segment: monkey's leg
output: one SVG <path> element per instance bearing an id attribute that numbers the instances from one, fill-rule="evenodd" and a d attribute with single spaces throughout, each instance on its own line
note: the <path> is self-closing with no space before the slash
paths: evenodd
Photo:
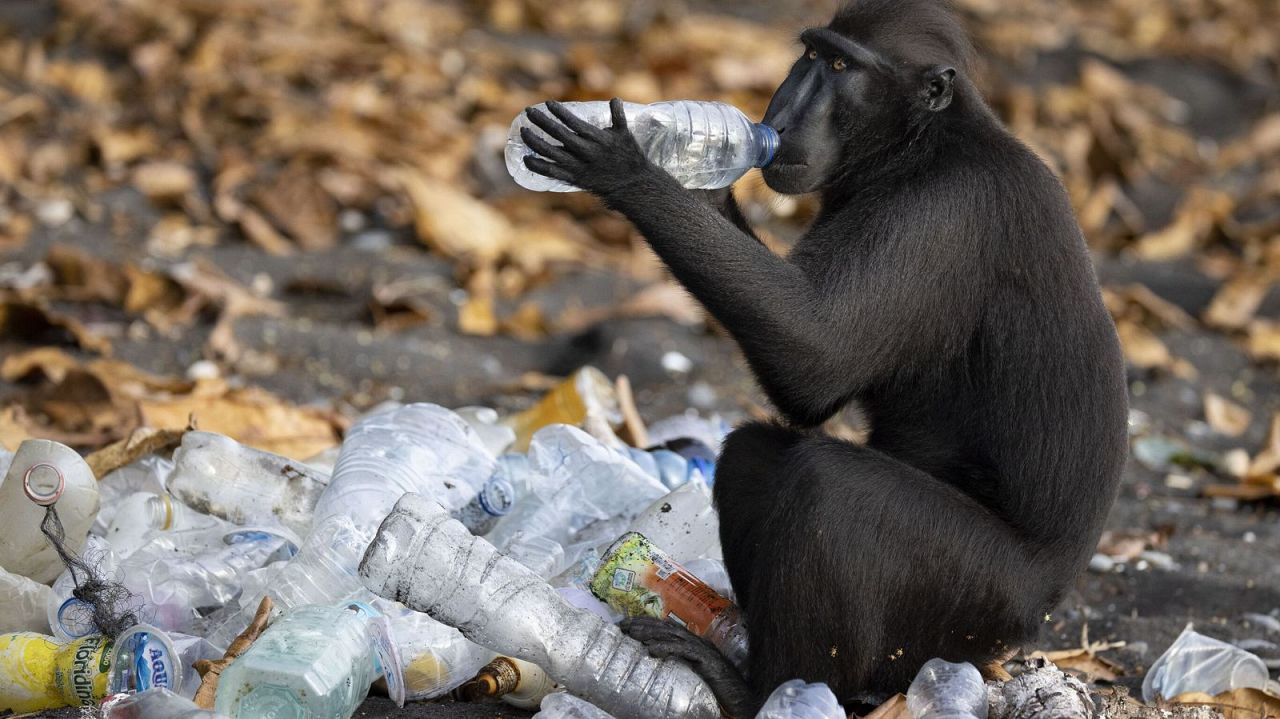
<path id="1" fill-rule="evenodd" d="M 750 645 L 748 680 L 760 700 L 781 682 L 795 678 L 826 682 L 843 702 L 865 691 L 902 691 L 923 662 L 935 656 L 983 664 L 1013 643 L 1032 635 L 1063 583 L 1071 579 L 1062 562 L 1047 559 L 1050 552 L 1075 551 L 1076 547 L 1038 547 L 988 509 L 952 486 L 875 450 L 824 437 L 756 426 L 730 438 L 717 473 L 716 494 L 726 561 L 736 593 L 743 597 Z M 758 451 L 771 440 L 782 458 L 768 461 Z"/>
<path id="2" fill-rule="evenodd" d="M 675 657 L 684 660 L 708 683 L 725 713 L 736 719 L 745 719 L 755 716 L 760 706 L 742 675 L 720 652 L 715 646 L 678 625 L 667 621 L 650 617 L 635 617 L 624 620 L 620 625 L 623 632 L 644 644 L 650 655 L 659 658 Z"/>

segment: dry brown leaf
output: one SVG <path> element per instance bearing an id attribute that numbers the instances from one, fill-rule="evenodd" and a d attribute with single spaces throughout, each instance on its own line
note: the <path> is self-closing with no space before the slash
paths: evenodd
<path id="1" fill-rule="evenodd" d="M 447 257 L 467 261 L 477 265 L 496 262 L 507 250 L 512 241 L 513 231 L 511 224 L 504 216 L 488 205 L 446 183 L 411 169 L 399 169 L 387 173 L 387 182 L 407 193 L 414 208 L 414 223 L 419 239 L 436 251 Z"/>
<path id="2" fill-rule="evenodd" d="M 75 344 L 88 351 L 110 356 L 112 349 L 110 340 L 87 328 L 83 323 L 67 314 L 57 311 L 37 301 L 7 300 L 0 298 L 0 335 L 19 339 L 29 343 L 40 343 Z"/>
<path id="3" fill-rule="evenodd" d="M 22 441 L 37 436 L 31 432 L 31 424 L 24 410 L 18 406 L 0 407 L 0 447 L 14 452 Z"/>
<path id="4" fill-rule="evenodd" d="M 1165 536 L 1157 531 L 1129 530 L 1106 530 L 1101 536 L 1096 550 L 1118 561 L 1127 562 L 1137 559 L 1142 553 L 1150 548 L 1161 548 L 1165 542 Z"/>
<path id="5" fill-rule="evenodd" d="M 1031 658 L 1041 657 L 1057 665 L 1060 669 L 1078 672 L 1087 676 L 1092 681 L 1113 681 L 1123 674 L 1122 667 L 1097 655 L 1087 648 L 1074 649 L 1046 652 L 1038 651 L 1031 654 Z"/>
<path id="6" fill-rule="evenodd" d="M 284 229 L 303 250 L 318 251 L 332 248 L 337 242 L 337 219 L 333 201 L 317 181 L 314 171 L 296 161 L 272 179 L 271 183 L 260 186 L 252 194 L 251 198 L 269 217 L 276 226 Z"/>
<path id="7" fill-rule="evenodd" d="M 1211 706 L 1221 711 L 1224 719 L 1280 719 L 1280 697 L 1272 696 L 1260 690 L 1251 688 L 1239 688 L 1214 696 L 1197 692 L 1184 693 L 1173 698 L 1172 702 L 1178 704 L 1191 704 Z"/>
<path id="8" fill-rule="evenodd" d="M 61 245 L 54 245 L 47 254 L 44 263 L 53 270 L 59 298 L 77 301 L 94 301 L 117 305 L 121 304 L 128 290 L 128 280 L 121 268 L 112 262 L 94 257 L 79 249 Z"/>
<path id="9" fill-rule="evenodd" d="M 1248 330 L 1247 351 L 1254 360 L 1263 361 L 1280 361 L 1280 323 L 1266 320 L 1256 320 L 1250 323 Z"/>
<path id="10" fill-rule="evenodd" d="M 169 161 L 158 161 L 145 163 L 134 168 L 132 175 L 132 182 L 137 189 L 153 201 L 178 200 L 196 188 L 196 176 L 191 168 L 181 163 Z"/>
<path id="11" fill-rule="evenodd" d="M 97 478 L 101 479 L 111 472 L 135 462 L 142 457 L 159 452 L 166 452 L 177 447 L 186 430 L 171 430 L 147 428 L 137 428 L 127 437 L 91 453 L 85 459 Z"/>
<path id="12" fill-rule="evenodd" d="M 487 264 L 481 267 L 472 275 L 467 284 L 468 297 L 465 303 L 459 308 L 458 327 L 461 333 L 478 336 L 494 336 L 500 327 L 495 314 L 495 272 L 492 265 Z"/>
<path id="13" fill-rule="evenodd" d="M 1249 466 L 1246 478 L 1268 477 L 1275 474 L 1280 468 L 1280 413 L 1276 413 L 1272 418 L 1265 445 Z"/>
<path id="14" fill-rule="evenodd" d="M 38 373 L 55 384 L 62 381 L 70 371 L 79 369 L 81 365 L 80 361 L 61 349 L 54 347 L 41 347 L 7 356 L 0 363 L 0 379 L 9 382 L 18 382 L 29 379 Z"/>
<path id="15" fill-rule="evenodd" d="M 1252 420 L 1252 416 L 1249 411 L 1242 407 L 1213 392 L 1206 392 L 1204 396 L 1204 413 L 1207 421 L 1214 431 L 1227 436 L 1236 437 L 1247 431 Z"/>
<path id="16" fill-rule="evenodd" d="M 267 253 L 278 256 L 290 256 L 294 251 L 292 244 L 260 213 L 248 207 L 241 207 L 236 213 L 241 229 L 249 240 Z"/>
<path id="17" fill-rule="evenodd" d="M 397 331 L 433 320 L 437 314 L 436 308 L 442 284 L 437 277 L 414 277 L 374 286 L 369 306 L 375 326 L 380 330 Z"/>
<path id="18" fill-rule="evenodd" d="M 1204 320 L 1210 326 L 1222 329 L 1242 329 L 1250 322 L 1266 295 L 1272 283 L 1269 279 L 1246 273 L 1224 284 L 1215 296 L 1204 314 Z"/>
<path id="19" fill-rule="evenodd" d="M 538 304 L 534 302 L 523 302 L 515 312 L 501 321 L 500 328 L 503 333 L 528 342 L 534 342 L 544 339 L 548 333 L 547 322 Z"/>
<path id="20" fill-rule="evenodd" d="M 1143 369 L 1163 369 L 1171 367 L 1174 360 L 1172 355 L 1165 344 L 1149 330 L 1136 322 L 1128 321 L 1119 321 L 1116 326 L 1126 360 L 1134 366 Z"/>

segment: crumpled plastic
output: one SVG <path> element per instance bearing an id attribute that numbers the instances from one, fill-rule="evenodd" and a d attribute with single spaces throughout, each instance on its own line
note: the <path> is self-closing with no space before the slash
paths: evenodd
<path id="1" fill-rule="evenodd" d="M 1150 703 L 1159 698 L 1170 699 L 1187 692 L 1197 692 L 1214 696 L 1235 689 L 1244 688 L 1265 689 L 1269 680 L 1268 669 L 1259 657 L 1231 644 L 1197 633 L 1189 625 L 1168 649 L 1153 663 L 1142 684 L 1143 700 Z"/>

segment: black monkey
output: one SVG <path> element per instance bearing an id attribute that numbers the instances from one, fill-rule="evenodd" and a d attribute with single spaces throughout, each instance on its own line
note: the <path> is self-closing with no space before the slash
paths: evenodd
<path id="1" fill-rule="evenodd" d="M 1115 496 L 1126 451 L 1126 390 L 1120 350 L 1086 248 L 1061 183 L 991 112 L 969 78 L 970 47 L 962 28 L 942 0 L 859 0 L 842 9 L 828 26 L 803 32 L 804 51 L 773 98 L 764 121 L 781 133 L 780 151 L 763 173 L 768 185 L 781 193 L 820 193 L 821 213 L 784 260 L 755 240 L 729 194 L 688 192 L 641 154 L 615 99 L 612 129 L 594 129 L 554 103 L 528 117 L 562 146 L 526 134 L 529 169 L 588 189 L 633 222 L 674 275 L 731 333 L 785 423 L 747 423 L 727 437 L 714 492 L 728 571 L 751 636 L 747 685 L 704 646 L 674 626 L 635 620 L 626 628 L 656 653 L 686 657 L 704 674 L 733 716 L 749 715 L 778 683 L 793 678 L 827 682 L 844 702 L 863 692 L 902 691 L 924 661 L 934 656 L 983 664 L 1032 638 L 1086 563 Z M 851 400 L 863 407 L 872 430 L 866 447 L 828 437 L 815 428 Z"/>

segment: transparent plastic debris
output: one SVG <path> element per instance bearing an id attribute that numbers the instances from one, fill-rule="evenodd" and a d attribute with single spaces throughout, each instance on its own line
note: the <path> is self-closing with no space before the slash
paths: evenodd
<path id="1" fill-rule="evenodd" d="M 549 695 L 541 702 L 540 711 L 534 715 L 534 719 L 615 719 L 612 715 L 587 701 L 566 692 L 556 692 Z"/>
<path id="2" fill-rule="evenodd" d="M 500 698 L 506 703 L 527 710 L 537 710 L 543 699 L 558 688 L 556 684 L 538 665 L 513 657 L 499 656 L 492 660 L 462 687 L 462 696 L 471 702 L 485 697 Z"/>
<path id="3" fill-rule="evenodd" d="M 655 501 L 632 522 L 630 530 L 643 535 L 681 564 L 704 557 L 721 557 L 718 516 L 713 506 L 711 492 L 705 483 L 691 480 Z"/>
<path id="4" fill-rule="evenodd" d="M 367 600 L 371 598 L 356 575 L 356 569 L 369 542 L 370 535 L 355 526 L 352 520 L 344 515 L 336 515 L 319 522 L 303 543 L 296 556 L 279 567 L 265 582 L 265 590 L 252 596 L 241 595 L 235 608 L 225 616 L 220 616 L 206 637 L 213 646 L 224 650 L 250 623 L 264 594 L 273 598 L 275 616 L 293 608 L 314 604 L 329 604 L 352 599 Z"/>
<path id="5" fill-rule="evenodd" d="M 490 531 L 502 517 L 509 513 L 517 498 L 515 488 L 510 481 L 499 472 L 493 475 L 470 502 L 451 514 L 474 534 L 483 535 Z"/>
<path id="6" fill-rule="evenodd" d="M 329 483 L 329 477 L 297 461 L 243 445 L 226 436 L 208 432 L 186 432 L 174 454 L 175 467 L 167 486 L 174 498 L 201 513 L 216 516 L 238 525 L 265 525 L 280 523 L 304 537 L 311 527 L 314 507 Z"/>
<path id="7" fill-rule="evenodd" d="M 429 496 L 452 511 L 466 506 L 494 474 L 496 461 L 477 434 L 461 417 L 449 410 L 432 404 L 411 404 L 399 408 L 365 417 L 348 431 L 329 487 L 315 507 L 316 522 L 339 514 L 350 517 L 358 527 L 371 534 L 401 496 L 409 491 Z"/>
<path id="8" fill-rule="evenodd" d="M 688 571 L 644 536 L 632 531 L 618 539 L 604 554 L 590 585 L 592 594 L 627 616 L 646 616 L 671 621 L 708 640 L 729 660 L 740 668 L 745 668 L 748 644 L 745 620 L 739 608 Z"/>
<path id="9" fill-rule="evenodd" d="M 0 567 L 0 632 L 11 632 L 24 631 L 45 632 L 48 628 L 48 622 L 46 608 L 50 600 L 51 591 L 50 587 L 23 576 L 11 573 Z"/>
<path id="10" fill-rule="evenodd" d="M 550 585 L 519 563 L 504 556 L 488 542 L 471 534 L 438 504 L 411 493 L 401 499 L 383 523 L 361 564 L 360 574 L 367 586 L 378 595 L 403 603 L 461 631 L 464 636 L 499 653 L 537 664 L 562 686 L 622 719 L 718 718 L 721 712 L 711 690 L 688 666 L 677 660 L 651 658 L 641 643 L 624 636 L 617 627 L 592 614 L 574 609 Z"/>
<path id="11" fill-rule="evenodd" d="M 56 511 L 65 532 L 64 547 L 73 552 L 80 552 L 99 507 L 97 481 L 92 471 L 78 453 L 63 444 L 41 439 L 28 439 L 20 444 L 0 485 L 0 528 L 0 565 L 8 571 L 42 583 L 52 582 L 63 570 L 64 566 L 53 546 L 41 532 L 40 526 L 46 515 L 45 506 L 36 503 L 32 497 L 47 503 L 56 503 Z"/>
<path id="12" fill-rule="evenodd" d="M 125 691 L 143 691 L 155 687 L 173 689 L 181 685 L 182 669 L 176 662 L 176 654 L 167 635 L 151 627 L 140 625 L 124 632 L 116 641 L 96 633 L 63 644 L 51 636 L 30 632 L 0 634 L 0 714 L 35 712 L 69 706 L 94 707 L 106 696 Z M 134 661 L 141 656 L 148 657 L 146 662 Z"/>
<path id="13" fill-rule="evenodd" d="M 124 694 L 113 696 L 102 704 L 103 719 L 230 719 L 224 715 L 200 708 L 189 699 L 163 688 L 156 688 L 134 694 Z"/>
<path id="14" fill-rule="evenodd" d="M 484 445 L 494 457 L 498 457 L 509 449 L 516 440 L 516 435 L 513 429 L 501 423 L 499 414 L 496 410 L 486 407 L 469 406 L 458 409 L 454 411 L 475 430 Z"/>
<path id="15" fill-rule="evenodd" d="M 245 652 L 222 671 L 216 693 L 215 711 L 235 719 L 300 716 L 344 719 L 351 716 L 367 695 L 370 685 L 379 677 L 378 665 L 367 614 L 342 606 L 315 605 L 296 608 L 273 622 Z"/>
<path id="16" fill-rule="evenodd" d="M 201 659 L 213 661 L 223 658 L 224 653 L 211 645 L 204 637 L 176 632 L 167 632 L 177 654 L 179 665 L 183 668 L 182 683 L 180 687 L 173 689 L 176 693 L 185 698 L 193 698 L 200 687 L 203 678 L 194 668 L 194 664 Z"/>
<path id="17" fill-rule="evenodd" d="M 802 680 L 797 679 L 784 682 L 772 692 L 756 716 L 756 719 L 846 719 L 847 715 L 828 686 L 823 683 L 807 683 Z"/>
<path id="18" fill-rule="evenodd" d="M 471 678 L 494 657 L 495 653 L 466 639 L 458 630 L 440 623 L 426 614 L 414 611 L 394 602 L 378 599 L 373 605 L 387 615 L 401 657 L 406 698 L 415 701 L 435 698 L 446 694 Z"/>
<path id="19" fill-rule="evenodd" d="M 1168 472 L 1178 468 L 1203 467 L 1214 469 L 1221 465 L 1221 457 L 1216 453 L 1194 447 L 1181 440 L 1165 436 L 1151 434 L 1138 437 L 1132 441 L 1132 452 L 1135 460 L 1148 469 L 1158 472 Z"/>
<path id="20" fill-rule="evenodd" d="M 907 707 L 912 719 L 986 719 L 988 712 L 988 694 L 986 685 L 979 671 L 971 663 L 952 663 L 935 657 L 924 664 L 912 682 L 907 693 Z"/>
<path id="21" fill-rule="evenodd" d="M 713 482 L 714 470 L 714 462 L 705 458 L 683 456 L 672 450 L 661 448 L 649 450 L 643 450 L 627 447 L 627 454 L 635 463 L 670 489 L 674 489 L 693 481 L 709 486 Z"/>
<path id="22" fill-rule="evenodd" d="M 551 573 L 556 574 L 576 562 L 591 544 L 607 543 L 625 529 L 625 523 L 647 508 L 652 502 L 668 493 L 664 485 L 641 469 L 621 450 L 608 446 L 584 431 L 568 425 L 551 425 L 538 431 L 531 442 L 528 454 L 533 486 L 530 496 L 520 499 L 506 516 L 498 522 L 486 538 L 505 552 L 524 538 L 535 536 L 554 541 L 565 550 L 564 564 Z M 622 527 L 589 542 L 580 541 L 579 537 L 591 524 L 621 516 Z"/>
<path id="23" fill-rule="evenodd" d="M 92 620 L 90 607 L 72 596 L 75 589 L 75 577 L 69 568 L 54 581 L 45 606 L 46 620 L 53 635 L 63 642 L 96 633 L 97 629 Z M 116 581 L 120 579 L 117 559 L 106 539 L 90 534 L 80 553 L 85 562 L 94 567 L 100 577 L 108 581 Z"/>
<path id="24" fill-rule="evenodd" d="M 118 557 L 126 558 L 151 540 L 155 533 L 189 530 L 216 526 L 219 520 L 196 511 L 175 500 L 168 493 L 159 494 L 144 491 L 133 493 L 117 500 L 114 515 L 104 535 Z"/>
<path id="25" fill-rule="evenodd" d="M 623 103 L 629 130 L 648 159 L 669 173 L 684 187 L 692 189 L 726 188 L 752 168 L 765 166 L 772 160 L 779 143 L 778 132 L 766 125 L 755 123 L 734 107 L 723 103 L 682 100 L 643 105 Z M 580 189 L 572 185 L 534 173 L 525 166 L 523 158 L 536 154 L 524 144 L 520 130 L 527 127 L 551 144 L 560 145 L 521 113 L 513 122 L 509 131 L 505 155 L 508 171 L 520 186 L 537 191 L 571 192 Z M 613 126 L 609 102 L 564 102 L 567 110 L 595 127 Z M 547 113 L 545 103 L 537 108 Z"/>
<path id="26" fill-rule="evenodd" d="M 712 415 L 706 419 L 692 413 L 671 416 L 650 424 L 647 428 L 648 439 L 651 446 L 664 446 L 682 439 L 692 439 L 704 445 L 714 456 L 718 454 L 724 439 L 731 430 L 730 426 L 720 415 Z"/>
<path id="27" fill-rule="evenodd" d="M 723 560 L 707 557 L 692 560 L 684 564 L 686 569 L 717 592 L 730 600 L 736 600 L 731 581 L 728 575 L 726 566 Z"/>
<path id="28" fill-rule="evenodd" d="M 1238 688 L 1264 689 L 1269 679 L 1268 670 L 1261 658 L 1236 646 L 1198 633 L 1188 626 L 1166 651 L 1151 666 L 1142 684 L 1143 699 L 1150 704 L 1159 698 L 1170 699 L 1188 692 L 1199 692 L 1214 696 Z"/>
<path id="29" fill-rule="evenodd" d="M 130 464 L 119 468 L 99 479 L 100 508 L 90 532 L 99 535 L 105 535 L 121 505 L 122 499 L 137 492 L 144 492 L 152 494 L 167 494 L 166 485 L 175 465 L 171 459 L 152 454 L 145 456 Z"/>
<path id="30" fill-rule="evenodd" d="M 535 433 L 549 425 L 566 424 L 581 428 L 597 439 L 613 446 L 625 446 L 613 433 L 613 429 L 621 425 L 623 419 L 615 388 L 604 373 L 592 366 L 584 366 L 550 391 L 533 407 L 505 419 L 504 423 L 516 433 L 516 439 L 510 450 L 521 452 L 527 451 Z"/>

